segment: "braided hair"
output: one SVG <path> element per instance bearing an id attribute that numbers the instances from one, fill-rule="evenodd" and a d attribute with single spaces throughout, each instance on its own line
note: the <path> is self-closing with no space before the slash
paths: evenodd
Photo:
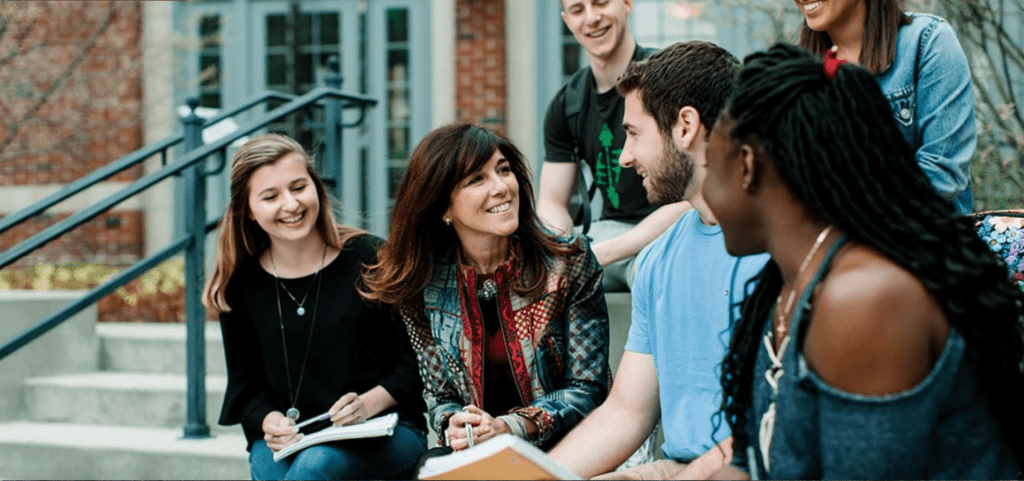
<path id="1" fill-rule="evenodd" d="M 731 136 L 734 141 L 761 147 L 795 196 L 816 215 L 845 233 L 850 240 L 873 247 L 917 277 L 939 302 L 950 323 L 964 335 L 968 353 L 976 362 L 978 379 L 1008 444 L 1012 447 L 1020 465 L 1024 466 L 1024 444 L 1017 430 L 1024 425 L 1024 299 L 1020 291 L 1010 284 L 1005 268 L 974 231 L 972 221 L 957 214 L 953 205 L 934 191 L 899 132 L 888 103 L 870 72 L 849 64 L 840 66 L 833 80 L 825 75 L 822 60 L 795 46 L 780 44 L 747 57 L 734 93 L 718 122 L 725 127 L 732 121 Z M 783 283 L 780 268 L 772 260 L 752 282 L 758 283 L 743 305 L 722 368 L 723 401 L 720 413 L 733 431 L 733 452 L 744 453 L 750 441 L 746 431 L 760 337 Z"/>

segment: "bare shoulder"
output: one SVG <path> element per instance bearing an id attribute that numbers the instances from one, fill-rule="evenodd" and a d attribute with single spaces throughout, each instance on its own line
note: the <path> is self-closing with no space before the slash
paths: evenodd
<path id="1" fill-rule="evenodd" d="M 871 395 L 893 394 L 917 385 L 928 373 L 941 352 L 948 334 L 948 321 L 938 301 L 913 274 L 872 248 L 849 244 L 840 251 L 829 274 L 819 286 L 814 298 L 812 321 L 808 330 L 804 351 L 811 368 L 830 385 L 849 392 Z"/>

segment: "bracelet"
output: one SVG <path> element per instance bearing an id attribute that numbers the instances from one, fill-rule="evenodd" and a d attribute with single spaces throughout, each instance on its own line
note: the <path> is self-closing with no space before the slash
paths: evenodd
<path id="1" fill-rule="evenodd" d="M 505 414 L 507 415 L 502 415 L 497 418 L 505 422 L 512 434 L 523 439 L 527 438 L 526 426 L 521 416 L 514 414 Z"/>

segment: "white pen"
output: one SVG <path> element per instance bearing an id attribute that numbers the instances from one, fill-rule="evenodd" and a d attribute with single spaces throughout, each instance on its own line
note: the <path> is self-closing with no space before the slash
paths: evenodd
<path id="1" fill-rule="evenodd" d="M 296 429 L 300 429 L 308 425 L 319 421 L 326 420 L 331 418 L 332 414 L 328 411 L 326 413 L 316 416 L 296 425 Z"/>

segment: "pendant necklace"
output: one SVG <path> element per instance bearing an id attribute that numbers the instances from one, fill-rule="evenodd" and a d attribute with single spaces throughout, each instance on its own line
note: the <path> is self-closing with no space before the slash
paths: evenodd
<path id="1" fill-rule="evenodd" d="M 327 246 L 325 242 L 320 264 L 313 281 L 302 302 L 304 303 L 312 289 L 313 282 L 317 287 L 317 295 L 314 303 L 308 339 L 300 371 L 298 382 L 293 395 L 290 373 L 291 373 L 286 342 L 279 286 L 284 289 L 283 283 L 278 278 L 271 251 L 270 256 L 275 278 L 275 294 L 284 356 L 289 398 L 291 405 L 285 416 L 294 421 L 299 419 L 300 413 L 296 406 L 304 376 L 306 362 L 308 358 L 319 301 L 319 294 L 323 276 L 322 272 Z M 305 312 L 300 302 L 297 315 L 302 316 Z M 286 287 L 284 292 L 288 293 Z"/>
<path id="2" fill-rule="evenodd" d="M 298 301 L 296 297 L 291 293 L 277 275 L 276 266 L 274 262 L 273 254 L 271 249 L 270 254 L 270 259 L 276 282 L 280 283 L 281 287 L 285 292 L 287 296 L 293 300 L 298 306 L 296 313 L 300 316 L 304 316 L 306 311 L 304 305 L 312 289 L 314 282 L 311 282 L 306 294 L 303 296 L 302 301 Z M 323 267 L 324 260 L 327 248 L 327 244 L 325 243 L 322 255 L 320 266 L 315 274 L 318 275 Z"/>
<path id="3" fill-rule="evenodd" d="M 772 392 L 771 401 L 766 412 L 762 415 L 759 425 L 759 441 L 761 448 L 762 460 L 766 471 L 770 472 L 770 450 L 774 431 L 777 412 L 776 403 L 781 379 L 784 375 L 783 358 L 791 340 L 791 336 L 787 334 L 786 320 L 789 316 L 792 308 L 800 277 L 809 264 L 814 255 L 830 232 L 833 225 L 829 225 L 820 232 L 810 250 L 801 263 L 793 281 L 794 285 L 791 289 L 785 307 L 782 306 L 782 293 L 780 292 L 776 305 L 776 310 L 783 307 L 777 318 L 779 323 L 774 329 L 778 334 L 780 341 L 779 347 L 776 351 L 773 341 L 773 329 L 769 328 L 763 337 L 763 341 L 770 360 L 770 365 L 764 374 Z"/>

